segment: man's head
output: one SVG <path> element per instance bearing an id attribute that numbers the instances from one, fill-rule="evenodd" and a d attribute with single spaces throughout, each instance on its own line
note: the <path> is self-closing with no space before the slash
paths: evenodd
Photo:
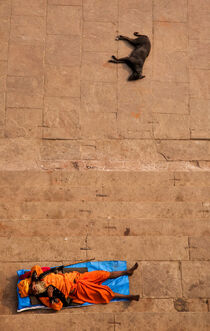
<path id="1" fill-rule="evenodd" d="M 42 293 L 46 291 L 46 286 L 44 282 L 42 281 L 33 281 L 30 285 L 29 290 L 29 294 L 32 295 L 37 295 Z"/>

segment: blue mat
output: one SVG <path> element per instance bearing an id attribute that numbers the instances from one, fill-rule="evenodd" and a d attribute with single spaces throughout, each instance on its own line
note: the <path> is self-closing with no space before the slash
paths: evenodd
<path id="1" fill-rule="evenodd" d="M 73 267 L 84 267 L 88 268 L 88 271 L 101 270 L 110 271 L 118 271 L 127 269 L 127 261 L 95 261 L 93 262 L 79 263 L 74 265 L 66 266 L 66 268 Z M 109 286 L 114 292 L 127 295 L 129 294 L 129 281 L 128 276 L 122 276 L 115 279 L 110 279 L 106 280 L 103 284 Z M 18 307 L 16 312 L 21 312 L 26 310 L 37 309 L 51 309 L 41 304 L 37 305 L 32 305 L 30 301 L 30 297 L 21 298 L 17 286 Z M 19 277 L 29 270 L 23 269 L 17 271 L 18 278 Z M 66 308 L 84 307 L 91 304 L 85 303 L 78 306 L 70 306 Z M 122 299 L 114 299 L 111 301 L 122 301 Z M 18 279 L 18 284 L 20 281 Z"/>

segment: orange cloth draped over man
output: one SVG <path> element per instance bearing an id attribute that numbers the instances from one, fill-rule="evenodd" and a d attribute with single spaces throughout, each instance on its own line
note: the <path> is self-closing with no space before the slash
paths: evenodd
<path id="1" fill-rule="evenodd" d="M 139 300 L 139 295 L 124 295 L 115 293 L 107 286 L 102 284 L 107 278 L 116 278 L 125 275 L 131 276 L 138 266 L 137 262 L 132 268 L 125 271 L 120 271 L 110 272 L 101 270 L 86 272 L 82 274 L 76 271 L 74 271 L 67 273 L 58 273 L 56 274 L 52 271 L 43 272 L 41 267 L 37 265 L 33 266 L 31 270 L 31 277 L 20 281 L 18 286 L 21 297 L 25 297 L 29 295 L 35 295 L 45 305 L 55 310 L 59 310 L 64 306 L 68 306 L 71 300 L 75 303 L 83 304 L 85 302 L 96 304 L 103 303 L 109 303 L 114 298 L 124 298 L 130 300 Z"/>

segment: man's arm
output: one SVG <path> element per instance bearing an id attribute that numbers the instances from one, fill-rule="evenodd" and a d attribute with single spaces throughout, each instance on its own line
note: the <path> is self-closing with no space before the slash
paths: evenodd
<path id="1" fill-rule="evenodd" d="M 59 302 L 55 302 L 51 303 L 50 300 L 50 298 L 48 297 L 39 297 L 39 300 L 46 306 L 54 310 L 57 310 L 58 311 L 62 309 L 63 305 L 63 304 L 58 298 L 57 301 Z"/>

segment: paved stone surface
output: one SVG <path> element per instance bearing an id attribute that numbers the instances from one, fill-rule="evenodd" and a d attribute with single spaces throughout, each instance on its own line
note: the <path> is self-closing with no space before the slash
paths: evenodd
<path id="1" fill-rule="evenodd" d="M 209 288 L 210 210 L 210 65 L 209 57 L 210 45 L 210 2 L 193 0 L 52 0 L 0 0 L 0 238 L 1 285 L 0 300 L 0 326 L 2 330 L 25 330 L 30 329 L 77 330 L 209 330 L 210 292 Z M 31 312 L 16 317 L 16 270 L 23 267 L 30 268 L 32 264 L 51 265 L 74 262 L 88 257 L 105 260 L 127 259 L 129 267 L 137 260 L 140 267 L 130 280 L 130 292 L 140 294 L 140 302 L 123 302 L 62 311 L 55 315 L 45 311 Z M 144 66 L 145 79 L 128 83 L 129 70 L 126 66 L 107 63 L 112 54 L 122 58 L 131 52 L 131 47 L 124 42 L 114 40 L 117 34 L 132 36 L 134 31 L 148 35 L 152 44 L 151 52 Z"/>

